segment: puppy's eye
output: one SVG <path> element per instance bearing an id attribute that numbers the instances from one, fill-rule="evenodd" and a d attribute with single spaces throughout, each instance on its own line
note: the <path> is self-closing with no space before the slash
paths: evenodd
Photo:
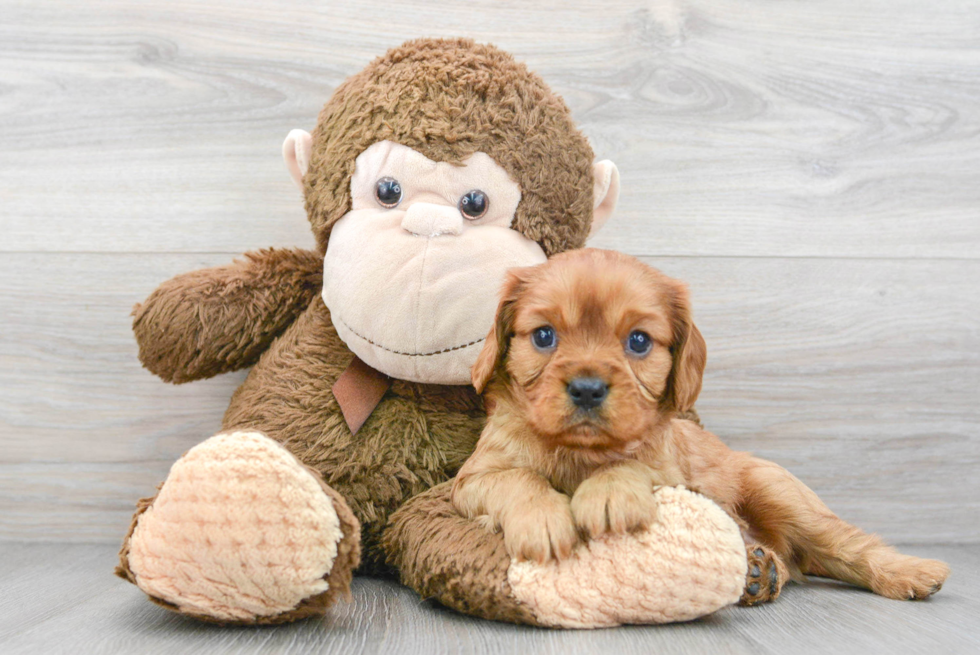
<path id="1" fill-rule="evenodd" d="M 464 216 L 471 220 L 475 220 L 486 214 L 489 204 L 489 200 L 484 192 L 477 190 L 471 190 L 462 196 L 459 202 L 459 209 Z"/>
<path id="2" fill-rule="evenodd" d="M 546 351 L 553 349 L 557 343 L 557 337 L 553 328 L 549 326 L 543 326 L 533 331 L 531 336 L 533 345 L 539 350 Z"/>
<path id="3" fill-rule="evenodd" d="M 389 177 L 382 177 L 376 184 L 375 195 L 378 202 L 382 207 L 389 208 L 393 208 L 398 205 L 402 197 L 402 189 L 399 182 L 393 178 Z"/>
<path id="4" fill-rule="evenodd" d="M 630 334 L 627 340 L 626 348 L 629 353 L 636 355 L 645 355 L 652 349 L 653 341 L 647 333 L 639 330 L 633 330 Z"/>

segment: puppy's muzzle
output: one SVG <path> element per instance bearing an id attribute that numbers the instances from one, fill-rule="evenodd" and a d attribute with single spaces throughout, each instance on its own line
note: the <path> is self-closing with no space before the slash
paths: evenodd
<path id="1" fill-rule="evenodd" d="M 608 395 L 608 386 L 606 382 L 599 378 L 593 377 L 578 377 L 571 380 L 567 387 L 567 392 L 573 403 L 578 407 L 587 410 L 593 409 L 601 405 Z"/>

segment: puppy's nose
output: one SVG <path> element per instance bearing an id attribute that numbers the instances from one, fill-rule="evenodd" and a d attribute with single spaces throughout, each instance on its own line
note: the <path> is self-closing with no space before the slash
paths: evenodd
<path id="1" fill-rule="evenodd" d="M 567 385 L 567 391 L 574 404 L 583 409 L 591 409 L 601 405 L 608 393 L 608 385 L 601 379 L 594 377 L 579 377 L 574 379 Z"/>

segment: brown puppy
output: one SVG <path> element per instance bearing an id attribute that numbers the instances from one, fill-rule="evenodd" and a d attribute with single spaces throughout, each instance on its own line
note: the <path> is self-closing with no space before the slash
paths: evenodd
<path id="1" fill-rule="evenodd" d="M 495 324 L 471 373 L 478 392 L 489 384 L 486 403 L 491 414 L 476 449 L 456 476 L 452 491 L 453 504 L 466 517 L 486 516 L 503 534 L 507 550 L 515 557 L 540 561 L 568 556 L 579 538 L 641 529 L 657 519 L 654 486 L 685 484 L 718 502 L 742 527 L 748 544 L 749 570 L 743 604 L 774 600 L 792 571 L 840 579 L 894 599 L 922 599 L 937 591 L 950 572 L 945 563 L 903 555 L 836 517 L 808 487 L 779 465 L 728 449 L 716 436 L 677 415 L 691 409 L 700 391 L 706 356 L 705 342 L 691 319 L 686 286 L 628 256 L 610 251 L 587 249 L 564 253 L 539 266 L 512 270 L 505 283 Z"/>

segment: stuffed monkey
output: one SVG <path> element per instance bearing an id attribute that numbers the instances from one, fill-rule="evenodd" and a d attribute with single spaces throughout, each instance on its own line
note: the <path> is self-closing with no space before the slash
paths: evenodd
<path id="1" fill-rule="evenodd" d="M 687 491 L 671 490 L 686 527 L 667 523 L 657 529 L 687 533 L 698 545 L 676 556 L 643 549 L 638 536 L 619 546 L 625 559 L 658 572 L 663 584 L 648 595 L 687 584 L 699 600 L 652 612 L 632 607 L 624 614 L 616 594 L 577 603 L 572 619 L 559 618 L 564 608 L 535 576 L 561 573 L 505 559 L 499 536 L 450 515 L 445 484 L 473 450 L 486 414 L 480 397 L 469 384 L 471 367 L 492 322 L 498 287 L 507 268 L 537 264 L 556 253 L 581 246 L 614 210 L 619 174 L 610 161 L 597 162 L 562 100 L 511 55 L 469 40 L 425 40 L 396 47 L 341 84 L 324 107 L 312 135 L 294 129 L 283 144 L 287 166 L 302 190 L 318 251 L 263 249 L 228 265 L 181 275 L 163 284 L 134 310 L 134 329 L 143 366 L 167 382 L 182 383 L 252 366 L 224 415 L 221 430 L 178 459 L 154 497 L 140 501 L 120 554 L 118 574 L 139 586 L 154 602 L 180 613 L 222 623 L 279 623 L 321 613 L 338 597 L 348 594 L 352 574 L 396 571 L 408 584 L 459 609 L 494 618 L 551 625 L 597 625 L 691 618 L 735 601 L 744 585 L 745 554 L 715 506 Z M 480 562 L 467 561 L 458 547 L 470 542 Z M 711 574 L 700 585 L 683 577 L 692 571 L 703 578 L 706 565 Z M 530 580 L 521 596 L 511 590 L 521 585 L 510 569 Z M 624 573 L 615 566 L 600 570 L 613 581 Z M 620 551 L 608 543 L 596 561 Z M 584 549 L 578 565 L 589 568 L 590 549 Z"/>

